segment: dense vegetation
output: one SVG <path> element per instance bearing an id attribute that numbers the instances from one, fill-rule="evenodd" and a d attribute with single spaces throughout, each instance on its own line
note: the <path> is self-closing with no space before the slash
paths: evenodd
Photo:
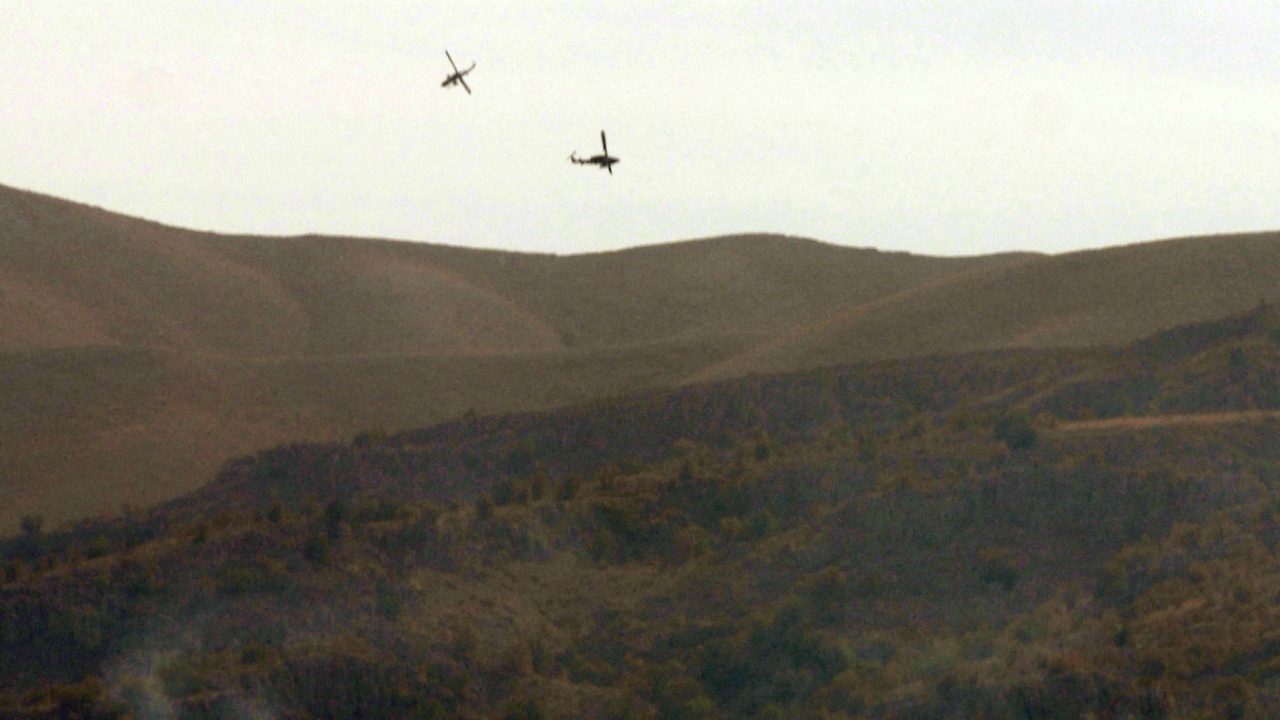
<path id="1" fill-rule="evenodd" d="M 1263 411 L 1280 410 L 1280 322 L 1262 307 L 1247 315 L 1170 331 L 1128 348 L 934 357 L 728 382 L 551 413 L 469 419 L 393 437 L 368 432 L 345 444 L 292 445 L 231 462 L 214 484 L 166 506 L 48 532 L 35 517 L 4 547 L 0 595 L 0 716 L 30 717 L 920 718 L 1262 718 L 1280 709 L 1280 422 Z M 1136 416 L 1162 416 L 1171 422 L 1139 427 Z"/>

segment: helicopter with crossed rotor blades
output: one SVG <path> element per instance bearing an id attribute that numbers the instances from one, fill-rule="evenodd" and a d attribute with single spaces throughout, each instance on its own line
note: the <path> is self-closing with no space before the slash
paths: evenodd
<path id="1" fill-rule="evenodd" d="M 602 153 L 583 158 L 578 157 L 576 150 L 568 157 L 572 163 L 580 165 L 595 165 L 608 171 L 612 175 L 612 166 L 620 161 L 620 158 L 609 154 L 605 130 L 601 130 Z M 467 93 L 472 94 L 470 89 L 465 80 L 465 76 L 476 68 L 475 61 L 467 69 L 459 69 L 446 48 L 445 53 L 453 70 L 440 85 L 445 88 L 457 84 L 461 85 Z"/>
<path id="2" fill-rule="evenodd" d="M 447 76 L 441 86 L 446 88 L 455 84 L 460 84 L 470 96 L 471 91 L 464 79 L 465 75 L 471 72 L 476 66 L 474 60 L 470 67 L 464 70 L 459 70 L 448 51 L 446 49 L 445 54 L 453 68 L 454 72 Z"/>
<path id="3" fill-rule="evenodd" d="M 619 158 L 609 155 L 607 147 L 607 142 L 605 133 L 602 129 L 601 134 L 603 153 L 598 155 L 594 155 L 588 158 L 581 158 L 577 157 L 576 150 L 570 155 L 569 160 L 575 164 L 584 165 L 590 164 L 597 165 L 605 169 L 612 175 L 612 165 L 621 161 Z"/>

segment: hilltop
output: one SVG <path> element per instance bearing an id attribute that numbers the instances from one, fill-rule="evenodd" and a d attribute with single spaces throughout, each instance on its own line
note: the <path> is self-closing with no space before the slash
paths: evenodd
<path id="1" fill-rule="evenodd" d="M 717 238 L 588 255 L 563 257 L 379 240 L 312 236 L 285 238 L 226 236 L 173 228 L 27 192 L 0 187 L 0 266 L 6 322 L 0 350 L 19 351 L 90 345 L 138 346 L 241 358 L 405 354 L 448 356 L 536 353 L 576 348 L 597 349 L 736 335 L 765 335 L 828 315 L 835 308 L 866 302 L 959 272 L 1005 263 L 1018 255 L 952 259 L 839 247 L 799 238 L 765 235 Z"/>
<path id="2" fill-rule="evenodd" d="M 960 351 L 1127 342 L 1155 330 L 1244 310 L 1280 287 L 1280 245 L 1275 234 L 1172 240 L 1058 256 L 1021 253 L 965 258 L 941 258 L 846 247 L 778 235 L 749 235 L 693 240 L 598 254 L 561 257 L 360 238 L 231 236 L 180 229 L 38 194 L 0 187 L 0 356 L 7 432 L 0 444 L 0 533 L 15 531 L 22 515 L 40 514 L 52 523 L 163 501 L 208 482 L 225 459 L 283 442 L 337 440 L 364 431 L 394 432 L 460 417 L 536 410 L 762 372 L 785 372 L 863 360 Z"/>

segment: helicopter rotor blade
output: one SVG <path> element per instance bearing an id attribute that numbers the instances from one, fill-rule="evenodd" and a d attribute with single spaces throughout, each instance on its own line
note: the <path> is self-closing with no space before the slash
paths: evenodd
<path id="1" fill-rule="evenodd" d="M 446 55 L 450 63 L 453 68 L 455 73 L 457 73 L 458 69 L 446 48 Z"/>
<path id="2" fill-rule="evenodd" d="M 606 136 L 605 138 L 605 133 L 602 129 L 601 133 L 602 145 L 605 155 L 608 155 Z"/>

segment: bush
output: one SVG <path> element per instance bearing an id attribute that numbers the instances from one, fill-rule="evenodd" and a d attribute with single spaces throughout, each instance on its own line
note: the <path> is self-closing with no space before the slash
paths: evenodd
<path id="1" fill-rule="evenodd" d="M 530 500 L 537 502 L 542 500 L 546 497 L 549 484 L 549 480 L 544 472 L 539 471 L 534 474 L 529 484 L 529 492 Z"/>
<path id="2" fill-rule="evenodd" d="M 325 506 L 323 515 L 327 534 L 330 540 L 336 540 L 341 533 L 341 525 L 346 521 L 348 514 L 347 502 L 339 498 L 335 498 Z"/>
<path id="3" fill-rule="evenodd" d="M 307 539 L 303 549 L 303 554 L 306 559 L 313 564 L 320 565 L 326 563 L 330 557 L 331 553 L 331 545 L 328 535 L 315 535 Z"/>
<path id="4" fill-rule="evenodd" d="M 29 536 L 38 536 L 42 529 L 44 521 L 42 515 L 32 515 L 24 515 L 21 520 L 21 529 L 23 534 Z"/>
<path id="5" fill-rule="evenodd" d="M 541 720 L 546 716 L 534 700 L 522 700 L 513 702 L 507 706 L 507 708 L 503 715 L 503 720 Z"/>
<path id="6" fill-rule="evenodd" d="M 516 500 L 517 492 L 517 486 L 516 481 L 509 477 L 501 479 L 494 487 L 492 493 L 492 500 L 495 505 L 500 506 L 505 506 L 510 504 Z"/>
<path id="7" fill-rule="evenodd" d="M 1000 586 L 1007 590 L 1011 590 L 1019 579 L 1019 572 L 1015 564 L 1013 555 L 1007 548 L 983 548 L 978 555 L 978 573 L 981 580 L 986 583 Z"/>
<path id="8" fill-rule="evenodd" d="M 577 478 L 571 476 L 564 479 L 557 490 L 556 499 L 560 501 L 569 501 L 574 499 L 578 495 L 579 489 L 579 482 Z"/>
<path id="9" fill-rule="evenodd" d="M 1002 415 L 995 423 L 994 432 L 995 438 L 1004 443 L 1012 450 L 1025 449 L 1034 445 L 1038 440 L 1038 434 L 1033 426 L 1029 417 L 1024 413 Z"/>
<path id="10" fill-rule="evenodd" d="M 488 521 L 493 517 L 495 504 L 493 499 L 488 495 L 481 495 L 475 502 L 476 518 L 481 521 Z"/>

